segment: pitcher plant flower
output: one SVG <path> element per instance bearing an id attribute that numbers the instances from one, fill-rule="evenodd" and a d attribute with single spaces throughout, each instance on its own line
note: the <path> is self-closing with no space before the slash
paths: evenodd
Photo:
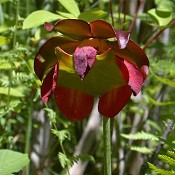
<path id="1" fill-rule="evenodd" d="M 149 61 L 143 50 L 133 41 L 129 38 L 131 33 L 114 29 L 114 27 L 105 21 L 98 20 L 88 23 L 82 20 L 72 19 L 66 19 L 57 22 L 54 26 L 46 22 L 45 26 L 46 30 L 59 32 L 59 35 L 51 38 L 41 47 L 36 55 L 34 62 L 34 69 L 37 76 L 42 82 L 41 91 L 42 102 L 48 102 L 51 96 L 55 95 L 55 101 L 60 112 L 66 116 L 69 120 L 81 120 L 88 116 L 91 112 L 95 98 L 99 98 L 98 109 L 100 114 L 109 118 L 111 118 L 118 114 L 128 102 L 132 94 L 135 96 L 140 92 L 148 73 L 149 65 Z"/>

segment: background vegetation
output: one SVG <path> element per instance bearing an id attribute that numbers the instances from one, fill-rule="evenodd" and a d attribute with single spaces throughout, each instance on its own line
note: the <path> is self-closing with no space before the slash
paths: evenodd
<path id="1" fill-rule="evenodd" d="M 56 175 L 60 174 L 83 175 L 99 175 L 103 174 L 103 143 L 102 136 L 101 119 L 95 105 L 91 116 L 85 120 L 80 122 L 70 122 L 60 114 L 56 107 L 53 99 L 49 102 L 47 106 L 42 103 L 40 97 L 40 87 L 41 83 L 34 74 L 33 67 L 33 63 L 35 55 L 40 46 L 51 36 L 44 29 L 42 24 L 47 21 L 50 22 L 66 18 L 76 18 L 83 19 L 89 22 L 99 18 L 111 23 L 111 12 L 113 16 L 115 27 L 120 29 L 127 30 L 135 14 L 140 1 L 134 0 L 115 0 L 111 1 L 112 9 L 108 0 L 38 0 L 0 0 L 0 113 L 0 175 L 7 175 L 19 171 L 23 166 L 28 165 L 18 174 L 37 175 Z M 140 9 L 131 37 L 135 41 L 144 49 L 148 56 L 150 61 L 150 72 L 146 82 L 142 91 L 137 97 L 133 97 L 129 103 L 119 115 L 112 120 L 112 166 L 113 174 L 117 175 L 166 174 L 175 174 L 175 73 L 175 29 L 174 25 L 175 9 L 175 0 L 145 0 L 143 8 Z M 9 161 L 15 159 L 10 163 Z M 12 150 L 16 152 L 8 151 Z"/>

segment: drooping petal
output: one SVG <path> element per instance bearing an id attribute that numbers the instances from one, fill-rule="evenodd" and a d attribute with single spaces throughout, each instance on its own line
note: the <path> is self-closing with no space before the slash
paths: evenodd
<path id="1" fill-rule="evenodd" d="M 75 69 L 83 81 L 84 78 L 92 67 L 95 61 L 96 56 L 97 54 L 97 50 L 91 46 L 85 46 L 83 47 L 77 47 L 73 55 L 74 59 L 74 61 Z"/>
<path id="2" fill-rule="evenodd" d="M 48 101 L 50 98 L 56 87 L 56 83 L 58 75 L 58 64 L 57 64 L 53 67 L 55 68 L 52 68 L 45 78 L 42 84 L 41 89 L 41 93 L 42 101 L 44 102 L 48 102 Z"/>
<path id="3" fill-rule="evenodd" d="M 118 44 L 120 49 L 124 49 L 127 45 L 129 41 L 130 36 L 130 32 L 123 31 L 119 30 L 115 30 L 115 32 Z"/>
<path id="4" fill-rule="evenodd" d="M 35 57 L 34 64 L 34 69 L 36 74 L 41 81 L 43 77 L 46 70 L 51 67 L 55 65 L 57 63 L 58 59 L 55 53 L 55 47 L 59 46 L 67 52 L 72 51 L 70 50 L 75 50 L 75 49 L 79 43 L 62 37 L 54 37 L 50 39 L 39 49 L 39 50 Z"/>
<path id="5" fill-rule="evenodd" d="M 129 40 L 127 46 L 123 49 L 121 49 L 117 46 L 116 42 L 110 42 L 108 43 L 111 47 L 117 56 L 121 57 L 129 62 L 134 64 L 138 66 L 140 68 L 144 65 L 148 66 L 149 68 L 149 61 L 145 53 L 134 41 L 130 40 Z"/>
<path id="6" fill-rule="evenodd" d="M 124 63 L 126 66 L 129 72 L 129 80 L 128 84 L 130 85 L 134 95 L 137 95 L 140 91 L 144 82 L 144 77 L 140 69 L 134 65 L 129 63 L 125 60 Z"/>
<path id="7" fill-rule="evenodd" d="M 129 73 L 127 68 L 125 64 L 124 65 L 124 60 L 121 58 L 116 56 L 116 61 L 119 67 L 124 80 L 125 80 L 127 84 L 129 81 Z"/>
<path id="8" fill-rule="evenodd" d="M 66 19 L 62 20 L 58 22 L 52 27 L 47 24 L 46 27 L 47 29 L 51 31 L 51 30 L 55 30 L 73 39 L 79 39 L 77 40 L 82 39 L 89 38 L 91 36 L 90 27 L 88 23 L 82 20 L 74 19 Z"/>
<path id="9" fill-rule="evenodd" d="M 142 73 L 144 80 L 145 80 L 149 72 L 149 67 L 147 65 L 143 65 L 140 69 Z"/>
<path id="10" fill-rule="evenodd" d="M 55 95 L 56 103 L 61 113 L 65 115 L 68 119 L 76 121 L 77 120 L 81 120 L 88 116 L 90 113 L 93 107 L 94 99 L 93 97 L 83 92 L 68 88 L 62 87 L 56 87 L 55 91 Z"/>
<path id="11" fill-rule="evenodd" d="M 127 85 L 123 86 L 117 87 L 111 90 L 106 93 L 101 97 L 100 98 L 98 106 L 99 113 L 106 117 L 111 118 L 118 114 L 128 102 L 132 93 L 131 88 L 129 85 Z"/>
<path id="12" fill-rule="evenodd" d="M 97 38 L 106 39 L 115 37 L 115 32 L 112 26 L 108 23 L 104 21 L 100 20 L 97 20 L 92 22 L 91 21 L 90 25 L 92 36 L 93 37 Z"/>

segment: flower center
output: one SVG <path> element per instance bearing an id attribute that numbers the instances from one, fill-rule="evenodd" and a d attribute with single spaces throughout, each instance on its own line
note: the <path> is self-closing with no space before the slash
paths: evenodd
<path id="1" fill-rule="evenodd" d="M 85 46 L 83 47 L 77 47 L 73 55 L 74 61 L 74 65 L 75 69 L 80 77 L 81 79 L 82 80 L 83 80 L 92 67 L 95 61 L 97 53 L 97 50 L 91 46 Z"/>

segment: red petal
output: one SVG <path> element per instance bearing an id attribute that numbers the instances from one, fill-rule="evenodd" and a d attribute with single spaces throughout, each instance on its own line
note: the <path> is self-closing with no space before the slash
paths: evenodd
<path id="1" fill-rule="evenodd" d="M 130 35 L 130 32 L 123 31 L 119 30 L 115 30 L 115 32 L 118 44 L 120 49 L 124 49 L 128 43 Z"/>
<path id="2" fill-rule="evenodd" d="M 80 42 L 75 42 L 71 40 L 61 37 L 54 37 L 50 39 L 39 49 L 39 50 L 35 57 L 34 64 L 34 69 L 36 74 L 41 81 L 43 77 L 46 70 L 54 65 L 58 60 L 58 59 L 55 53 L 55 49 L 58 45 L 60 47 L 67 52 L 70 52 L 76 48 L 79 43 Z"/>
<path id="3" fill-rule="evenodd" d="M 128 84 L 130 85 L 134 95 L 137 95 L 140 91 L 144 82 L 144 77 L 142 71 L 135 66 L 136 65 L 131 64 L 126 61 L 124 61 L 124 63 L 126 66 L 129 72 L 129 82 Z"/>
<path id="4" fill-rule="evenodd" d="M 61 33 L 67 36 L 68 36 L 73 39 L 82 39 L 91 37 L 90 28 L 89 24 L 86 22 L 82 20 L 74 19 L 64 19 L 66 20 L 62 20 L 56 23 L 54 27 L 51 29 L 53 29 L 60 32 Z"/>
<path id="5" fill-rule="evenodd" d="M 93 107 L 94 98 L 91 96 L 87 94 L 73 89 L 62 87 L 57 87 L 55 91 L 55 97 L 57 105 L 61 113 L 62 113 L 68 118 L 75 121 L 77 120 L 81 120 L 88 116 L 90 113 Z"/>
<path id="6" fill-rule="evenodd" d="M 92 36 L 95 37 L 103 39 L 107 39 L 110 38 L 115 37 L 115 32 L 112 26 L 108 23 L 104 21 L 100 20 L 98 20 L 91 22 L 90 25 Z"/>
<path id="7" fill-rule="evenodd" d="M 125 48 L 124 49 L 120 49 L 117 44 L 116 42 L 109 42 L 108 44 L 110 45 L 117 56 L 121 57 L 131 63 L 135 64 L 140 68 L 144 65 L 149 66 L 149 61 L 145 53 L 134 41 L 130 40 L 129 41 Z"/>
<path id="8" fill-rule="evenodd" d="M 125 86 L 121 86 L 113 89 L 102 96 L 99 101 L 98 109 L 101 115 L 111 118 L 118 114 L 128 102 L 132 93 L 131 88 L 130 86 L 126 85 Z"/>
<path id="9" fill-rule="evenodd" d="M 56 64 L 54 68 L 53 67 L 49 73 L 48 73 L 43 82 L 41 87 L 41 91 L 42 101 L 44 102 L 48 102 L 48 101 L 50 98 L 56 87 L 56 83 L 58 75 L 58 65 Z"/>
<path id="10" fill-rule="evenodd" d="M 122 74 L 123 78 L 126 82 L 127 84 L 129 81 L 129 73 L 127 68 L 123 61 L 125 61 L 121 58 L 116 56 L 116 60 Z"/>

